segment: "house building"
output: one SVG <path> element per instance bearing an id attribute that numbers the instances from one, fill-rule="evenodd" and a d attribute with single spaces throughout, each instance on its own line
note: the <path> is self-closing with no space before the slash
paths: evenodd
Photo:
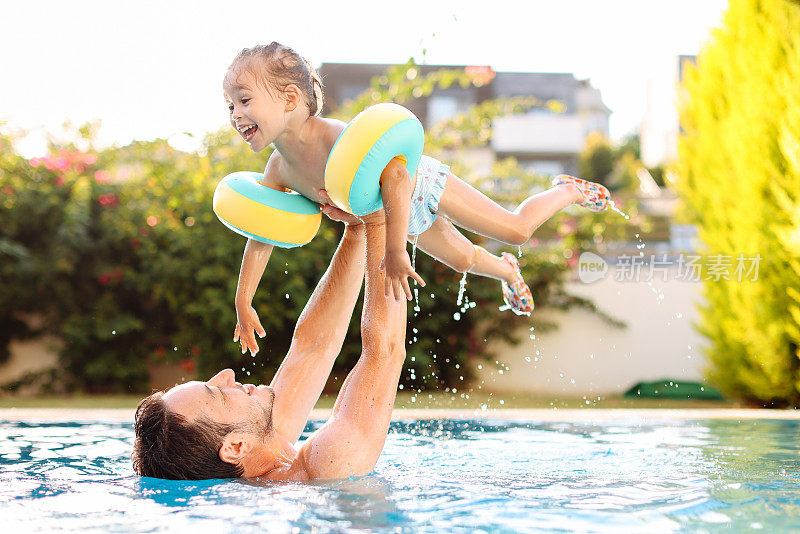
<path id="1" fill-rule="evenodd" d="M 440 121 L 465 111 L 473 105 L 492 99 L 519 96 L 533 96 L 543 101 L 556 100 L 564 106 L 563 114 L 537 108 L 523 114 L 497 118 L 493 124 L 494 134 L 489 150 L 491 159 L 513 156 L 527 169 L 544 174 L 576 173 L 578 158 L 589 132 L 596 131 L 608 136 L 610 109 L 603 103 L 599 90 L 591 86 L 590 81 L 576 79 L 572 73 L 552 73 L 498 72 L 491 75 L 488 82 L 480 86 L 461 87 L 457 86 L 435 90 L 430 96 L 415 99 L 405 104 L 422 122 L 426 129 Z M 385 72 L 391 65 L 376 64 L 323 63 L 319 69 L 326 96 L 324 112 L 329 112 L 347 100 L 354 98 L 368 88 L 371 80 Z M 421 76 L 443 68 L 468 68 L 464 66 L 422 65 L 418 67 Z"/>

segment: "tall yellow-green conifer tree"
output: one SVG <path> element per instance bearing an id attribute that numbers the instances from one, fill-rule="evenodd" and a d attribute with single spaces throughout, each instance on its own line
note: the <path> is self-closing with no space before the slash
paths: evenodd
<path id="1" fill-rule="evenodd" d="M 722 25 L 699 54 L 696 67 L 689 66 L 681 93 L 680 118 L 683 131 L 679 143 L 679 191 L 690 219 L 697 224 L 706 256 L 730 260 L 730 280 L 704 280 L 704 300 L 698 327 L 709 339 L 710 378 L 727 393 L 767 405 L 800 405 L 800 185 L 800 5 L 786 0 L 731 0 Z M 752 272 L 735 272 L 739 262 L 748 270 L 758 264 L 757 280 Z"/>

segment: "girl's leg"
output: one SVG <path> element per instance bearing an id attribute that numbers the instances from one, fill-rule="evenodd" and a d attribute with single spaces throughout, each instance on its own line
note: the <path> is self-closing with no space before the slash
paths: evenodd
<path id="1" fill-rule="evenodd" d="M 510 284 L 514 282 L 514 271 L 509 262 L 491 254 L 481 247 L 474 245 L 445 218 L 439 215 L 430 228 L 417 237 L 417 247 L 449 267 L 459 272 L 468 272 L 505 281 Z"/>
<path id="2" fill-rule="evenodd" d="M 461 227 L 509 244 L 520 245 L 528 241 L 535 229 L 565 207 L 584 200 L 580 191 L 574 184 L 562 184 L 527 198 L 512 212 L 502 207 L 485 195 L 451 173 L 447 175 L 446 187 L 439 203 L 439 215 L 443 215 Z"/>

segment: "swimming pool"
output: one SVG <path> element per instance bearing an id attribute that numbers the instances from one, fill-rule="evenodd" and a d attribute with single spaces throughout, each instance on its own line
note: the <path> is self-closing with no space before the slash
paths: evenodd
<path id="1" fill-rule="evenodd" d="M 133 476 L 129 459 L 133 435 L 130 423 L 0 423 L 0 518 L 4 532 L 37 530 L 91 530 L 133 532 L 194 529 L 198 532 L 296 531 L 447 532 L 595 532 L 752 531 L 784 531 L 800 529 L 800 423 L 795 420 L 623 420 L 563 423 L 488 420 L 413 420 L 393 422 L 383 455 L 373 473 L 363 478 L 331 482 L 280 485 L 250 481 L 166 481 Z M 303 438 L 320 425 L 309 423 Z"/>

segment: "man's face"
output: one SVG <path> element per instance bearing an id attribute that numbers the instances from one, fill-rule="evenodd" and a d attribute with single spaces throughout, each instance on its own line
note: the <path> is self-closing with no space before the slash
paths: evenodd
<path id="1" fill-rule="evenodd" d="M 204 418 L 217 423 L 234 425 L 238 428 L 245 428 L 255 433 L 270 434 L 272 427 L 272 410 L 275 394 L 271 387 L 264 385 L 241 384 L 235 381 L 234 370 L 226 369 L 221 371 L 206 382 L 193 381 L 173 387 L 163 395 L 163 399 L 168 409 L 181 415 L 191 422 Z"/>

